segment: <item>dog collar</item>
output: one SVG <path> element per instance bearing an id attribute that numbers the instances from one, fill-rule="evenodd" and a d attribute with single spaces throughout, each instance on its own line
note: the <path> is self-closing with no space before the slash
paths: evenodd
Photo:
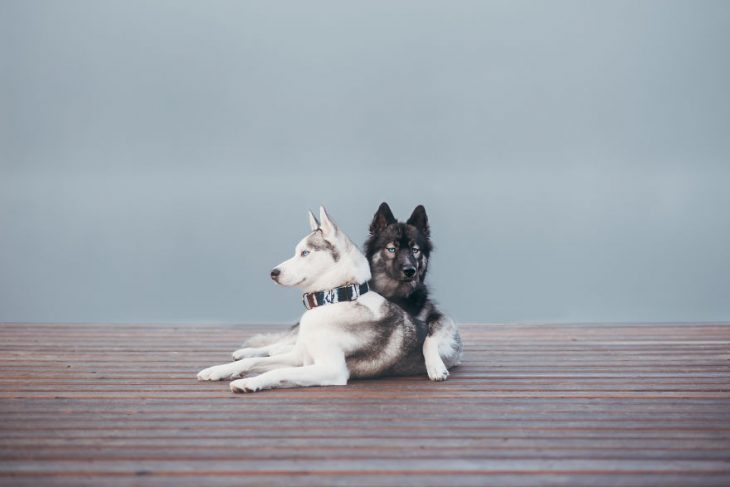
<path id="1" fill-rule="evenodd" d="M 316 307 L 341 302 L 354 301 L 361 295 L 369 292 L 369 286 L 366 281 L 365 283 L 348 285 L 327 290 L 303 294 L 302 300 L 306 309 L 310 310 Z"/>

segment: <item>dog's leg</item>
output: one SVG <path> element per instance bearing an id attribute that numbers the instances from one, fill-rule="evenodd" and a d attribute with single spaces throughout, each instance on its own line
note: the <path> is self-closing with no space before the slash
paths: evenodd
<path id="1" fill-rule="evenodd" d="M 232 355 L 234 360 L 239 360 L 244 358 L 261 357 L 272 356 L 290 352 L 293 348 L 296 342 L 296 334 L 288 334 L 275 342 L 266 346 L 258 347 L 247 347 L 234 351 Z"/>
<path id="2" fill-rule="evenodd" d="M 270 371 L 254 377 L 236 380 L 230 383 L 231 392 L 253 392 L 265 389 L 291 387 L 327 386 L 336 385 L 346 385 L 349 377 L 349 373 L 343 359 L 343 364 L 317 364 L 300 367 L 282 368 Z"/>
<path id="3" fill-rule="evenodd" d="M 426 337 L 423 347 L 423 353 L 428 376 L 432 381 L 443 381 L 447 379 L 449 375 L 449 373 L 441 357 L 439 350 L 439 335 L 431 335 Z"/>
<path id="4" fill-rule="evenodd" d="M 458 328 L 451 318 L 442 315 L 439 319 L 429 323 L 430 334 L 425 339 L 423 348 L 423 352 L 428 375 L 431 380 L 438 381 L 446 380 L 449 375 L 448 368 L 460 365 L 463 348 Z"/>
<path id="5" fill-rule="evenodd" d="M 265 346 L 263 347 L 248 347 L 239 349 L 234 351 L 232 355 L 233 360 L 237 361 L 246 358 L 265 357 L 270 355 L 269 346 Z"/>
<path id="6" fill-rule="evenodd" d="M 301 354 L 294 350 L 289 353 L 268 357 L 258 357 L 243 359 L 239 361 L 207 368 L 199 372 L 197 375 L 198 380 L 208 380 L 215 381 L 236 378 L 249 371 L 262 370 L 269 370 L 281 367 L 289 367 L 301 365 L 303 363 Z"/>

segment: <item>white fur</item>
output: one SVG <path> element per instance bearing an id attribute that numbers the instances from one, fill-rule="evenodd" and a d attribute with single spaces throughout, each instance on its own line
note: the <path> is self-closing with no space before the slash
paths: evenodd
<path id="1" fill-rule="evenodd" d="M 339 231 L 322 206 L 320 210 L 321 225 L 297 244 L 294 256 L 278 265 L 280 272 L 277 282 L 286 287 L 299 287 L 305 292 L 313 292 L 340 286 L 349 283 L 361 283 L 370 280 L 370 272 L 367 260 L 346 235 Z M 334 266 L 329 252 L 313 251 L 308 242 L 315 232 L 321 232 L 325 239 L 334 244 L 340 254 L 340 261 Z M 310 226 L 316 222 L 310 213 Z M 305 251 L 311 252 L 305 256 L 301 255 Z"/>
<path id="2" fill-rule="evenodd" d="M 435 335 L 426 336 L 423 347 L 423 352 L 426 365 L 427 373 L 430 379 L 436 381 L 442 381 L 447 379 L 450 374 L 439 353 L 439 342 Z"/>
<path id="3" fill-rule="evenodd" d="M 281 339 L 271 344 L 260 347 L 244 347 L 233 352 L 232 356 L 234 360 L 239 360 L 244 358 L 261 357 L 273 356 L 291 351 L 296 341 L 296 336 L 289 334 L 290 335 L 280 337 Z"/>
<path id="4" fill-rule="evenodd" d="M 424 342 L 423 351 L 427 373 L 430 379 L 434 381 L 442 381 L 447 379 L 449 375 L 448 369 L 460 364 L 462 351 L 460 342 L 456 341 L 457 333 L 455 324 L 450 318 L 443 316 L 438 327 L 433 327 L 437 330 L 431 335 L 427 336 Z"/>
<path id="5" fill-rule="evenodd" d="M 281 387 L 343 385 L 347 383 L 350 375 L 345 358 L 350 352 L 358 349 L 360 342 L 357 335 L 347 330 L 342 324 L 373 321 L 380 319 L 385 299 L 376 293 L 370 291 L 354 301 L 319 307 L 306 311 L 302 317 L 295 343 L 290 351 L 263 357 L 251 357 L 252 354 L 264 353 L 266 347 L 239 351 L 242 360 L 205 369 L 198 373 L 198 380 L 218 380 L 231 379 L 251 374 L 261 374 L 231 382 L 230 387 L 233 392 L 248 392 Z M 328 252 L 312 250 L 307 244 L 308 236 L 297 245 L 294 257 L 277 266 L 280 272 L 277 280 L 280 285 L 299 287 L 306 292 L 328 289 L 348 284 L 365 282 L 371 278 L 367 260 L 345 234 L 339 230 L 322 206 L 320 210 L 320 226 L 312 231 L 321 231 L 324 238 L 333 245 L 339 255 L 338 261 L 334 263 Z M 310 226 L 316 219 L 310 213 Z M 301 256 L 303 250 L 309 250 L 309 255 Z"/>
<path id="6" fill-rule="evenodd" d="M 320 226 L 320 225 L 313 213 L 310 210 L 308 213 L 310 228 L 310 230 L 313 232 L 317 230 Z"/>

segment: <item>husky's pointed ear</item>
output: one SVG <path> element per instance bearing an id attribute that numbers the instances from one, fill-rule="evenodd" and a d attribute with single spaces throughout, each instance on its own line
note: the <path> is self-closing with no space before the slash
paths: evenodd
<path id="1" fill-rule="evenodd" d="M 426 237 L 430 237 L 430 230 L 428 222 L 428 218 L 424 206 L 418 205 L 413 212 L 407 221 L 407 224 L 414 226 L 422 232 Z"/>
<path id="2" fill-rule="evenodd" d="M 308 213 L 310 229 L 313 232 L 319 229 L 320 225 L 315 216 L 310 210 Z"/>
<path id="3" fill-rule="evenodd" d="M 323 232 L 324 236 L 334 236 L 337 232 L 337 227 L 336 225 L 329 216 L 324 206 L 320 206 L 320 227 Z"/>
<path id="4" fill-rule="evenodd" d="M 389 225 L 397 222 L 389 206 L 386 202 L 382 202 L 375 214 L 372 222 L 370 226 L 370 234 L 373 235 L 377 234 L 381 232 Z"/>

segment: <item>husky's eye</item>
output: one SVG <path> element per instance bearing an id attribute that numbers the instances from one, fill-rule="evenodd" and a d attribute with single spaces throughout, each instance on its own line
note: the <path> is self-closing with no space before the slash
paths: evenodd
<path id="1" fill-rule="evenodd" d="M 310 254 L 310 251 L 308 250 L 303 250 L 300 255 L 303 257 L 305 257 Z"/>
<path id="2" fill-rule="evenodd" d="M 387 247 L 386 250 L 390 253 L 394 253 L 396 252 L 396 248 L 394 247 Z"/>
<path id="3" fill-rule="evenodd" d="M 420 249 L 417 247 L 412 247 L 412 249 L 411 249 L 413 254 L 416 255 L 420 252 Z"/>

